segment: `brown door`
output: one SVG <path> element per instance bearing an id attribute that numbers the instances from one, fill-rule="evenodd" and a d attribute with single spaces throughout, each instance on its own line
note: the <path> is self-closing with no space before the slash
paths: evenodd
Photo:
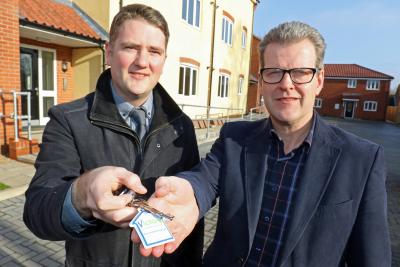
<path id="1" fill-rule="evenodd" d="M 354 102 L 352 101 L 347 101 L 345 102 L 345 106 L 344 117 L 347 118 L 353 118 L 354 112 Z"/>

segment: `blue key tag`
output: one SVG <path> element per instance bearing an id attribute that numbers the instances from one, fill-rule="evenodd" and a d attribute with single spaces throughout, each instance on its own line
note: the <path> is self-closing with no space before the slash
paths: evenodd
<path id="1" fill-rule="evenodd" d="M 151 213 L 143 209 L 138 208 L 138 213 L 132 220 L 129 224 L 130 227 L 135 229 L 139 236 L 142 243 L 145 248 L 149 248 L 160 245 L 170 242 L 175 241 L 173 236 L 168 229 L 161 216 Z"/>

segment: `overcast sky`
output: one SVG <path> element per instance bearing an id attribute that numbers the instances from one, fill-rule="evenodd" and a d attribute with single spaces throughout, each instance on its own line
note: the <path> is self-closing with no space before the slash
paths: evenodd
<path id="1" fill-rule="evenodd" d="M 391 88 L 395 90 L 400 82 L 400 0 L 338 0 L 332 1 L 310 0 L 299 1 L 293 0 L 280 1 L 276 0 L 261 0 L 256 9 L 254 24 L 254 34 L 259 37 L 263 36 L 268 30 L 282 22 L 296 20 L 307 23 L 316 28 L 322 33 L 327 44 L 325 63 L 342 63 L 350 64 L 354 63 L 395 77 L 391 84 Z"/>

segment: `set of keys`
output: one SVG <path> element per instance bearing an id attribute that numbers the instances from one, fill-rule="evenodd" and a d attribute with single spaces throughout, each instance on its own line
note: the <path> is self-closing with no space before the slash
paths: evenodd
<path id="1" fill-rule="evenodd" d="M 144 210 L 152 214 L 168 219 L 172 221 L 174 217 L 175 216 L 165 213 L 164 213 L 150 206 L 147 201 L 143 198 L 138 198 L 134 197 L 137 195 L 132 191 L 127 189 L 125 189 L 118 195 L 127 194 L 132 195 L 132 200 L 126 205 L 132 207 L 139 209 L 139 208 Z"/>

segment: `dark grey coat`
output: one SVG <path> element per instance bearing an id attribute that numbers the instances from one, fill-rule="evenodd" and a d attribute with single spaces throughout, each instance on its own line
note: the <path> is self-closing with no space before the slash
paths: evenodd
<path id="1" fill-rule="evenodd" d="M 86 171 L 103 166 L 120 166 L 137 173 L 151 194 L 154 190 L 154 179 L 162 175 L 172 175 L 180 171 L 187 170 L 199 162 L 199 154 L 192 122 L 180 109 L 159 83 L 153 90 L 154 98 L 154 114 L 149 132 L 141 145 L 136 134 L 122 119 L 113 100 L 110 85 L 111 73 L 107 69 L 99 78 L 96 91 L 79 100 L 53 107 L 49 112 L 50 120 L 45 129 L 40 151 L 35 165 L 36 172 L 26 193 L 26 200 L 24 212 L 24 222 L 33 233 L 42 239 L 55 240 L 66 240 L 66 264 L 73 266 L 131 266 L 132 253 L 129 229 L 119 229 L 98 220 L 96 229 L 88 233 L 89 238 L 77 239 L 64 230 L 61 223 L 61 215 L 64 198 L 73 180 Z M 203 245 L 203 221 L 201 221 L 177 252 L 172 255 L 163 256 L 163 264 L 169 266 L 195 266 L 200 264 Z"/>

